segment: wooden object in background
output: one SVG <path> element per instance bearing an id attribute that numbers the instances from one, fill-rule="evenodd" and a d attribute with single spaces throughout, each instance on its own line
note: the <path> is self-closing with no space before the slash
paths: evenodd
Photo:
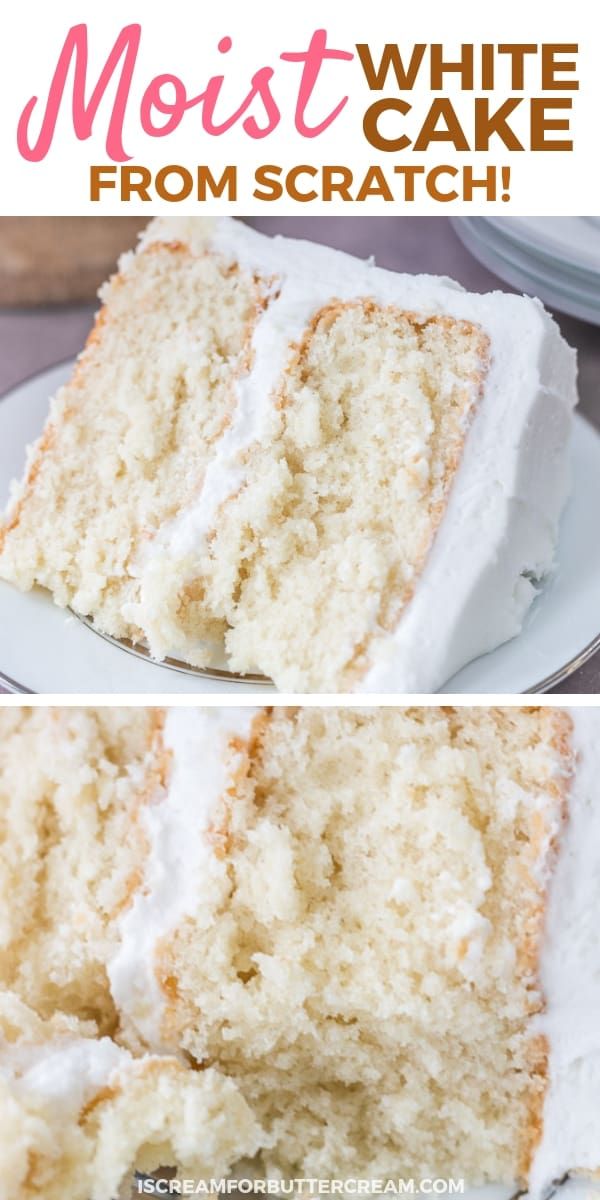
<path id="1" fill-rule="evenodd" d="M 31 307 L 51 304 L 93 301 L 99 286 L 114 269 L 120 253 L 135 246 L 138 233 L 147 222 L 143 218 L 123 217 L 0 217 L 0 307 Z"/>

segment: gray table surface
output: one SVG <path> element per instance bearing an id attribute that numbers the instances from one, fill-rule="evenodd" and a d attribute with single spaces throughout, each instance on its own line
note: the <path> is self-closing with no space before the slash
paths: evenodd
<path id="1" fill-rule="evenodd" d="M 362 257 L 374 255 L 379 265 L 402 271 L 450 275 L 471 290 L 486 291 L 499 286 L 497 278 L 475 261 L 460 243 L 447 218 L 427 217 L 344 217 L 268 218 L 253 219 L 250 223 L 264 232 L 281 233 L 327 243 Z M 91 324 L 94 306 L 73 308 L 38 309 L 31 311 L 0 311 L 0 394 L 27 377 L 79 352 Z M 558 313 L 557 318 L 565 337 L 579 351 L 580 410 L 600 429 L 600 329 Z M 600 692 L 600 651 L 564 683 L 555 689 L 556 693 L 579 694 Z"/>

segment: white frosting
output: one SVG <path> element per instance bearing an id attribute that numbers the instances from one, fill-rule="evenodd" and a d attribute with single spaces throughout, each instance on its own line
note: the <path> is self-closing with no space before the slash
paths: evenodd
<path id="1" fill-rule="evenodd" d="M 265 435 L 273 394 L 294 343 L 298 342 L 315 312 L 334 297 L 347 301 L 367 296 L 382 304 L 396 304 L 418 313 L 448 315 L 480 324 L 491 340 L 491 364 L 444 517 L 414 595 L 393 634 L 377 639 L 371 668 L 359 688 L 366 692 L 423 692 L 437 690 L 459 667 L 518 633 L 536 590 L 530 578 L 541 579 L 552 569 L 558 522 L 567 492 L 567 442 L 575 393 L 575 355 L 561 338 L 557 327 L 536 300 L 500 293 L 473 296 L 443 277 L 399 275 L 320 245 L 281 238 L 268 238 L 227 217 L 211 222 L 187 219 L 154 222 L 143 241 L 176 237 L 195 247 L 206 246 L 248 271 L 273 278 L 272 297 L 253 333 L 253 369 L 237 383 L 237 410 L 217 449 L 197 499 L 162 529 L 140 565 L 142 602 L 128 607 L 127 617 L 144 627 L 144 573 L 163 552 L 175 558 L 202 553 L 203 542 L 223 501 L 238 490 L 244 479 L 243 451 Z"/>
<path id="2" fill-rule="evenodd" d="M 146 864 L 144 883 L 120 921 L 120 945 L 108 967 L 112 994 L 119 1009 L 130 1018 L 140 1034 L 153 1049 L 167 1049 L 162 1045 L 161 1023 L 165 999 L 155 973 L 155 951 L 160 940 L 174 931 L 182 919 L 196 912 L 201 886 L 219 866 L 206 835 L 219 800 L 226 792 L 240 757 L 230 747 L 231 738 L 248 739 L 257 708 L 173 708 L 167 714 L 164 733 L 164 746 L 173 753 L 169 786 L 156 802 L 146 806 L 143 814 L 150 848 Z"/>
<path id="3" fill-rule="evenodd" d="M 64 1037 L 36 1045 L 11 1044 L 3 1046 L 0 1059 L 0 1072 L 11 1084 L 16 1096 L 50 1105 L 56 1118 L 62 1120 L 74 1119 L 84 1106 L 103 1088 L 109 1085 L 120 1068 L 132 1061 L 129 1053 L 108 1038 L 94 1039 Z"/>
<path id="4" fill-rule="evenodd" d="M 600 1171 L 600 708 L 575 708 L 569 711 L 574 723 L 574 746 L 578 760 L 569 795 L 569 819 L 561 841 L 557 865 L 550 886 L 545 938 L 541 959 L 541 981 L 547 1007 L 536 1023 L 538 1030 L 546 1035 L 549 1045 L 549 1085 L 544 1108 L 543 1133 L 530 1173 L 530 1196 L 541 1197 L 553 1181 L 561 1178 L 568 1170 Z"/>

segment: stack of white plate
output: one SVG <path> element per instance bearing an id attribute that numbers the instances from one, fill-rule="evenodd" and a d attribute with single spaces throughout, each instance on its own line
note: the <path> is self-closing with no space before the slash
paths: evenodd
<path id="1" fill-rule="evenodd" d="M 456 232 L 469 251 L 492 272 L 519 290 L 538 297 L 551 307 L 600 326 L 600 218 L 587 216 L 560 217 L 454 218 L 452 222 Z"/>

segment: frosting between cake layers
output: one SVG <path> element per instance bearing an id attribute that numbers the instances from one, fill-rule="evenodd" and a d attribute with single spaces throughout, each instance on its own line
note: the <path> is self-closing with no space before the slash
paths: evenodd
<path id="1" fill-rule="evenodd" d="M 202 542 L 214 524 L 220 505 L 240 488 L 244 480 L 243 451 L 266 435 L 273 395 L 291 353 L 318 309 L 336 299 L 346 302 L 363 297 L 426 315 L 443 314 L 480 325 L 491 339 L 491 362 L 443 519 L 413 597 L 392 634 L 376 636 L 371 667 L 358 689 L 369 692 L 436 690 L 463 665 L 516 634 L 536 593 L 535 581 L 552 569 L 558 522 L 567 492 L 567 444 L 571 411 L 575 403 L 575 355 L 561 338 L 556 325 L 536 300 L 500 293 L 472 295 L 444 277 L 400 275 L 317 244 L 264 236 L 226 217 L 207 224 L 184 219 L 168 222 L 169 236 L 178 236 L 193 249 L 201 245 L 263 279 L 271 278 L 269 303 L 257 322 L 253 338 L 253 364 L 249 373 L 236 382 L 237 404 L 234 418 L 219 443 L 197 499 L 162 529 L 140 564 L 142 600 L 129 615 L 144 627 L 143 579 L 145 566 L 159 554 L 176 559 L 202 552 Z M 160 220 L 151 226 L 144 243 L 166 237 L 167 227 Z M 171 653 L 186 653 L 186 647 L 176 646 Z"/>
<path id="2" fill-rule="evenodd" d="M 545 1011 L 536 1019 L 537 1031 L 547 1036 L 549 1051 L 549 1083 L 544 1107 L 542 1136 L 530 1172 L 530 1194 L 535 1200 L 568 1171 L 597 1172 L 600 1168 L 600 708 L 572 708 L 573 743 L 577 758 L 569 796 L 569 816 L 549 890 L 545 937 L 541 957 L 541 981 L 546 1003 Z"/>
<path id="3" fill-rule="evenodd" d="M 181 920 L 196 911 L 202 882 L 221 867 L 206 836 L 219 799 L 226 793 L 241 756 L 229 748 L 233 738 L 248 739 L 257 708 L 177 708 L 168 710 L 163 737 L 165 748 L 172 753 L 172 769 L 168 786 L 157 802 L 145 806 L 143 814 L 149 847 L 143 884 L 119 923 L 119 946 L 108 967 L 111 990 L 115 1003 L 153 1049 L 164 1049 L 161 1024 L 166 999 L 156 976 L 155 953 L 161 940 L 175 930 Z"/>

